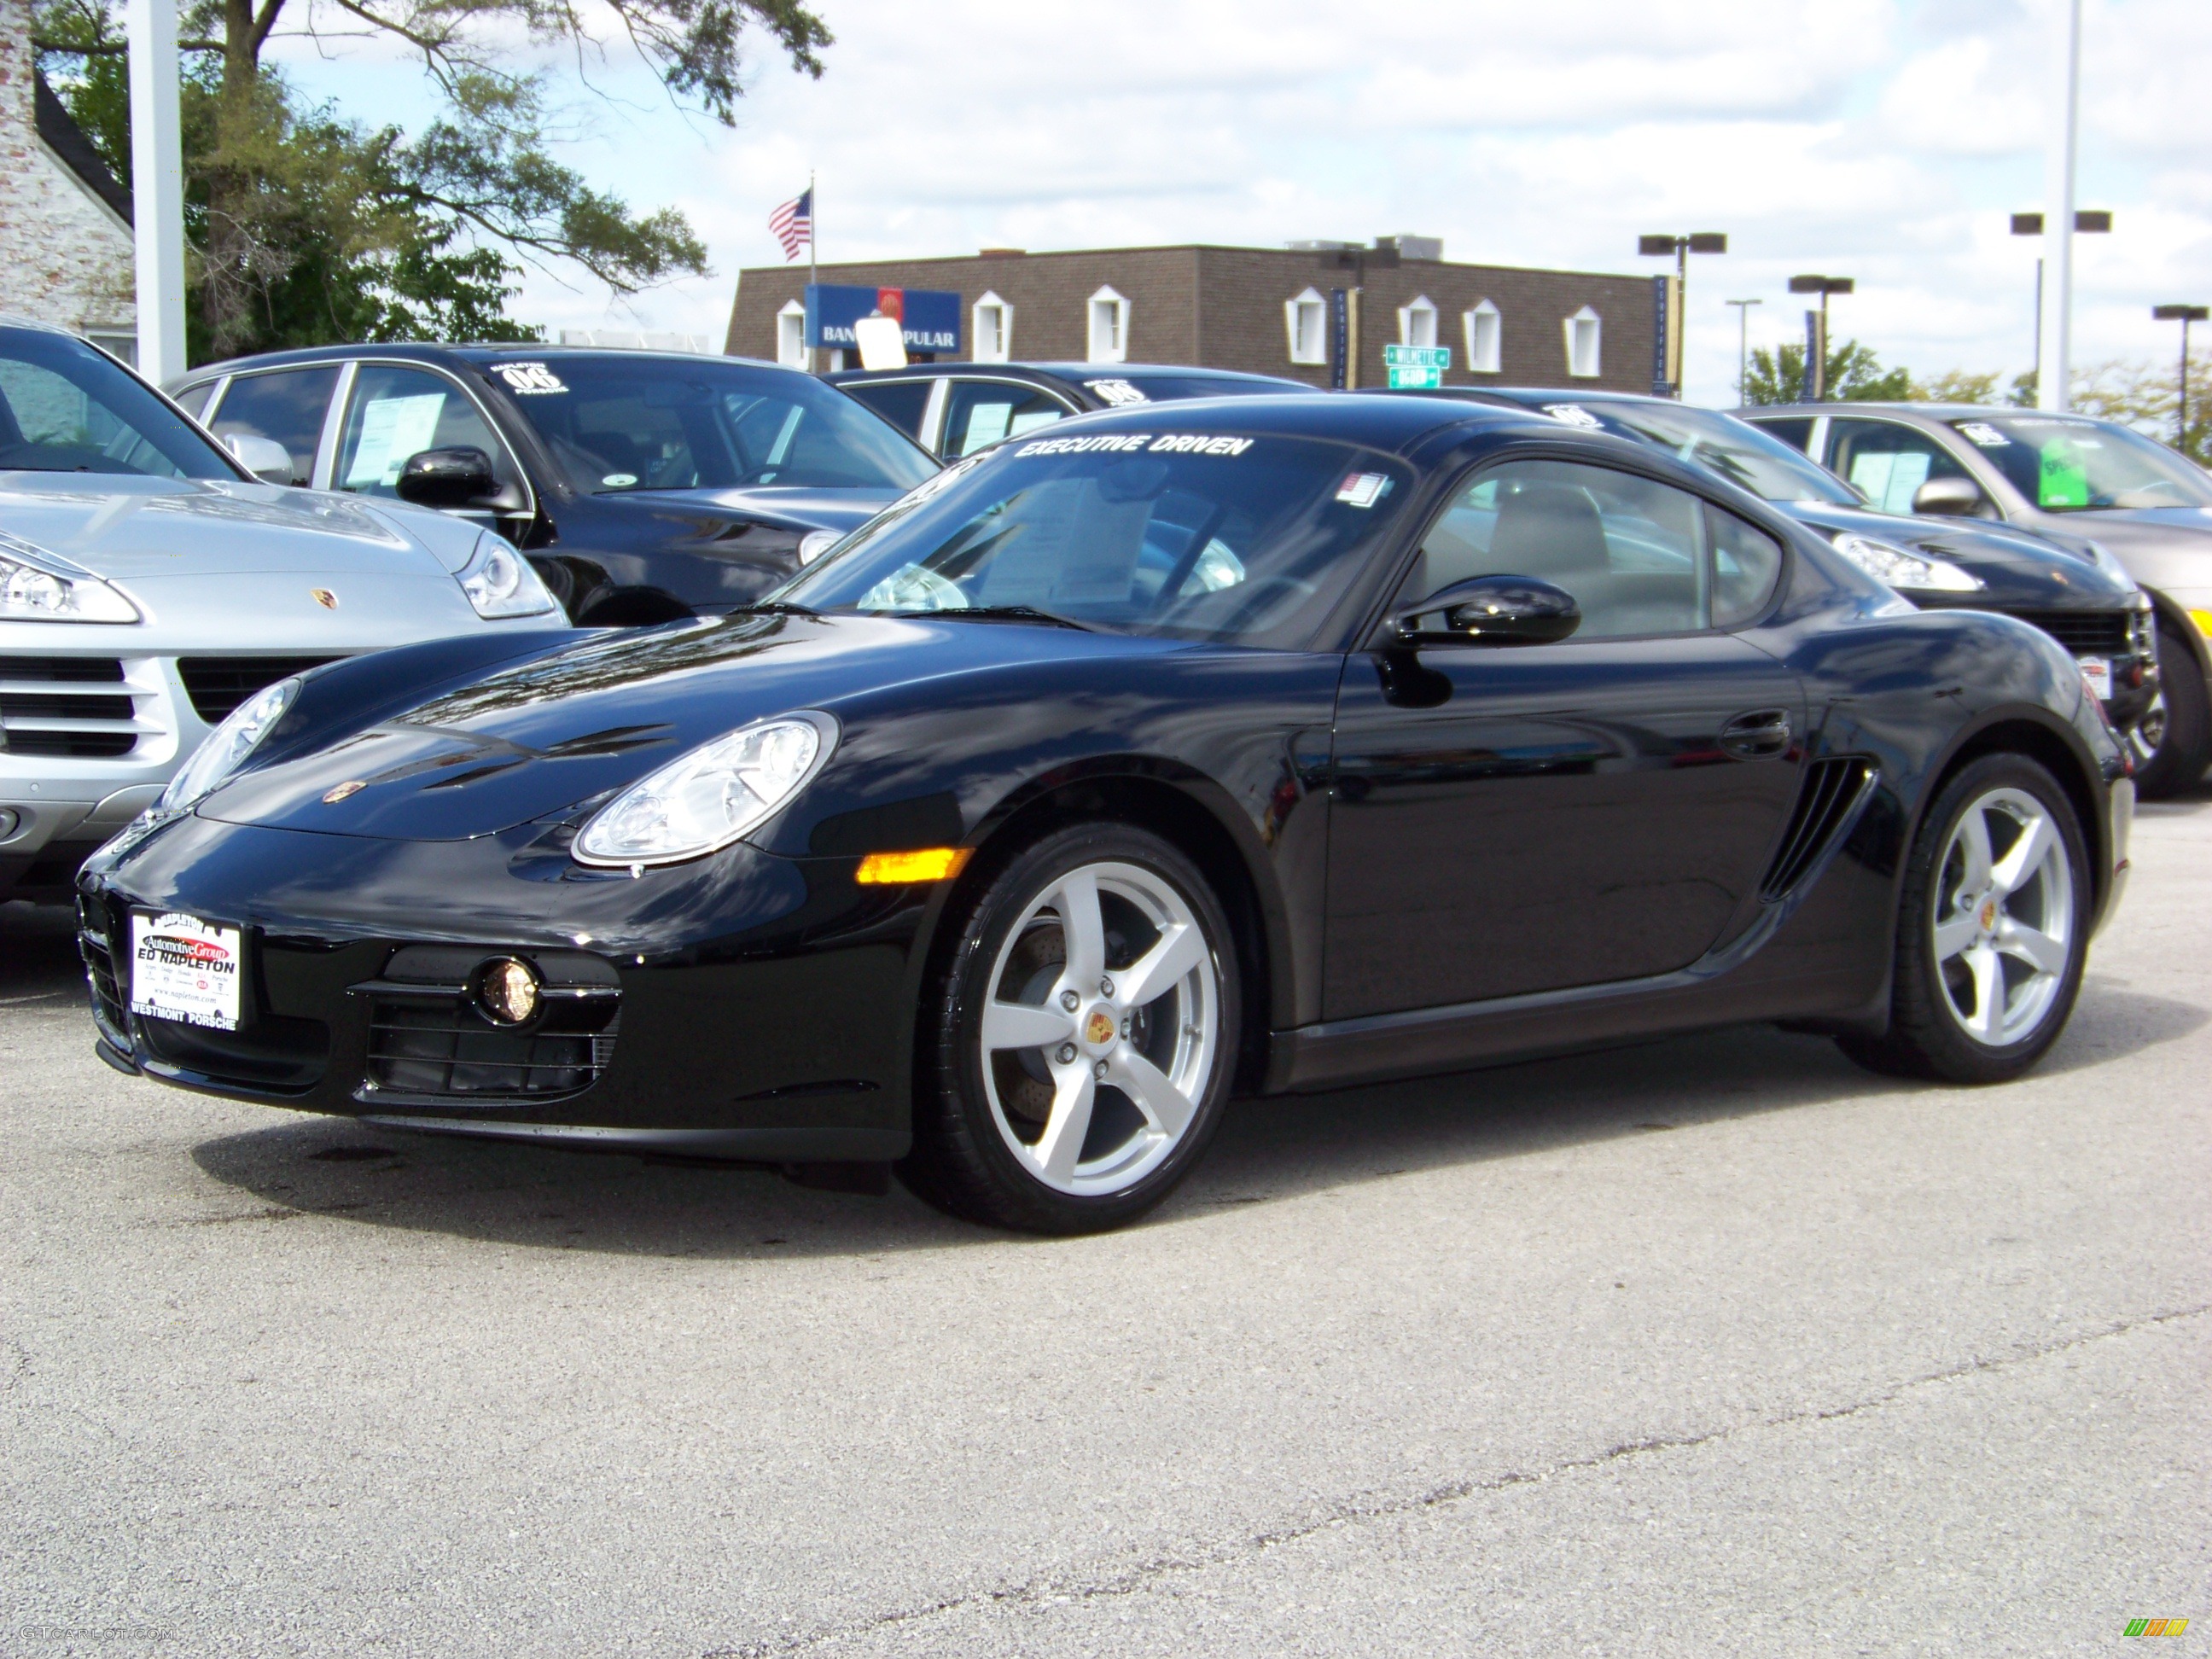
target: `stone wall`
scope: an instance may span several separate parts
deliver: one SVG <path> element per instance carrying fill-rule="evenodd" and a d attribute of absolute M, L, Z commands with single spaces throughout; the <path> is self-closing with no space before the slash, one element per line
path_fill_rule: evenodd
<path fill-rule="evenodd" d="M 128 337 L 135 329 L 133 240 L 130 227 L 41 141 L 37 130 L 31 0 L 0 0 L 0 311 L 82 331 Z"/>

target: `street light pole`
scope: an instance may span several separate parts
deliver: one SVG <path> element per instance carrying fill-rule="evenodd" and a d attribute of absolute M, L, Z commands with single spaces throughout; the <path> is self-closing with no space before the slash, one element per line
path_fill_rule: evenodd
<path fill-rule="evenodd" d="M 2039 330 L 2038 406 L 2046 411 L 2063 412 L 2068 409 L 2070 372 L 2070 313 L 2079 105 L 2078 91 L 2081 0 L 2057 0 L 2056 107 L 2049 127 L 2045 185 L 2045 258 L 2047 273 Z"/>
<path fill-rule="evenodd" d="M 1747 315 L 1749 307 L 1764 302 L 1760 298 L 1728 300 L 1725 304 L 1739 309 L 1739 372 L 1737 387 L 1739 407 L 1747 403 Z"/>
<path fill-rule="evenodd" d="M 1638 254 L 1649 257 L 1673 256 L 1676 260 L 1674 337 L 1666 343 L 1674 396 L 1682 396 L 1682 335 L 1686 330 L 1686 262 L 1690 254 L 1725 254 L 1729 249 L 1727 235 L 1720 233 L 1696 233 L 1680 235 L 1668 234 L 1644 234 L 1638 237 Z"/>
<path fill-rule="evenodd" d="M 2044 352 L 2043 320 L 2045 289 L 2045 258 L 2039 255 L 2036 262 L 2034 316 L 2036 323 L 2033 375 L 2040 393 Z M 2107 234 L 2112 229 L 2112 214 L 2108 210 L 2077 210 L 2073 216 L 2075 234 Z M 2045 215 L 2032 213 L 2014 213 L 2010 217 L 2011 234 L 2016 236 L 2045 237 Z"/>
<path fill-rule="evenodd" d="M 2152 315 L 2155 320 L 2179 320 L 2181 325 L 2181 340 L 2178 380 L 2178 403 L 2176 447 L 2187 454 L 2188 408 L 2189 337 L 2191 323 L 2207 320 L 2212 314 L 2212 309 L 2203 305 L 2168 304 L 2154 306 Z"/>
<path fill-rule="evenodd" d="M 132 154 L 133 221 L 138 370 L 149 379 L 161 384 L 184 374 L 186 361 L 178 32 L 176 0 L 128 0 L 125 16 Z"/>
<path fill-rule="evenodd" d="M 1808 343 L 1808 378 L 1811 392 L 1810 401 L 1821 402 L 1827 398 L 1826 362 L 1828 352 L 1828 298 L 1832 294 L 1852 294 L 1855 290 L 1855 279 L 1817 275 L 1803 275 L 1790 278 L 1789 291 L 1794 294 L 1817 294 L 1820 297 L 1817 329 L 1814 338 Z"/>

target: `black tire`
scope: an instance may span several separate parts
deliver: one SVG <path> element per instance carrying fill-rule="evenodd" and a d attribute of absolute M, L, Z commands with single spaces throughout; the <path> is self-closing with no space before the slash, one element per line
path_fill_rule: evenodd
<path fill-rule="evenodd" d="M 2073 801 L 2043 766 L 2021 755 L 1996 752 L 1972 761 L 1948 781 L 1924 817 L 1911 849 L 1896 925 L 1891 1017 L 1888 1031 L 1882 1037 L 1841 1036 L 1839 1045 L 1853 1060 L 1877 1073 L 1960 1084 L 1990 1084 L 2014 1079 L 2035 1065 L 2063 1030 L 2079 991 L 2094 901 L 2084 838 Z M 1971 1036 L 1943 982 L 1936 939 L 1939 893 L 1948 907 L 1956 895 L 1942 892 L 1947 854 L 1968 811 L 2001 790 L 2024 793 L 2049 813 L 2063 848 L 2070 914 L 2067 916 L 2065 963 L 2033 1024 L 2000 1045 Z"/>
<path fill-rule="evenodd" d="M 2137 793 L 2146 798 L 2168 797 L 2194 787 L 2203 778 L 2212 755 L 2212 696 L 2191 643 L 2162 618 L 2158 628 L 2158 654 L 2164 727 L 2150 758 L 2137 770 Z"/>
<path fill-rule="evenodd" d="M 1226 915 L 1198 866 L 1170 842 L 1132 825 L 1101 822 L 1070 826 L 1046 835 L 993 869 L 945 921 L 957 943 L 925 992 L 918 1021 L 914 1149 L 896 1168 L 902 1183 L 926 1202 L 978 1223 L 1036 1233 L 1068 1235 L 1114 1228 L 1139 1217 L 1164 1200 L 1201 1157 L 1218 1125 L 1235 1071 L 1242 1012 L 1237 962 Z M 1011 973 L 1018 954 L 1000 961 L 1018 926 L 1039 926 L 1032 909 L 1070 875 L 1097 865 L 1133 866 L 1179 895 L 1203 939 L 1217 1024 L 1203 1082 L 1185 1126 L 1159 1162 L 1111 1189 L 1075 1194 L 1049 1185 L 1007 1143 L 1018 1137 L 1012 1109 L 994 1108 L 984 1067 L 1006 1064 L 1011 1050 L 985 1054 L 981 1022 L 995 974 Z M 1093 1138 L 1107 1138 L 1136 1109 L 1109 1083 L 1098 1085 Z M 1117 972 L 1133 952 L 1111 916 L 1107 923 L 1109 969 Z M 1180 1030 L 1192 1017 L 1184 1004 L 1194 994 L 1179 980 L 1174 1018 Z M 1164 1022 L 1146 1041 L 1172 1045 L 1177 1039 Z M 1048 939 L 1037 975 L 1053 973 Z M 1042 1048 L 1020 1063 L 1041 1064 L 1051 1052 Z M 1142 939 L 1141 916 L 1127 931 Z M 1003 1095 L 1006 1073 L 993 1073 Z"/>

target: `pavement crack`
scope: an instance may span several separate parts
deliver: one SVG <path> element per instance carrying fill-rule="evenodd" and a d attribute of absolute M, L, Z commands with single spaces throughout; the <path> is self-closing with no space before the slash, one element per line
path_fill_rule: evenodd
<path fill-rule="evenodd" d="M 1700 1448 L 1754 1431 L 1845 1419 L 1881 1409 L 1917 1391 L 1975 1375 L 2002 1371 L 2102 1341 L 2203 1316 L 2212 1310 L 2211 1302 L 2106 1323 L 2045 1344 L 2017 1345 L 2009 1352 L 1978 1358 L 1911 1378 L 1856 1401 L 1751 1418 L 1698 1433 L 1640 1438 L 1537 1468 L 1455 1481 L 1395 1498 L 1345 1500 L 1316 1516 L 1211 1543 L 1162 1553 L 1120 1571 L 1083 1582 L 1047 1574 L 820 1628 L 706 1651 L 701 1659 L 757 1659 L 805 1650 L 969 1608 L 1097 1600 L 1134 1593 L 1158 1579 L 1219 1565 L 1304 1540 L 1335 1528 L 1416 1514 L 1491 1493 L 1594 1470 L 1626 1459 Z"/>

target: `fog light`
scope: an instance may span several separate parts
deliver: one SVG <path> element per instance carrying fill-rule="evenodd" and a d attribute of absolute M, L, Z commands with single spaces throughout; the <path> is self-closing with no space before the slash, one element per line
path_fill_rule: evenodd
<path fill-rule="evenodd" d="M 495 1024 L 512 1026 L 526 1024 L 538 1015 L 542 1001 L 538 975 L 527 963 L 511 957 L 493 960 L 483 968 L 479 983 L 478 1000 L 487 1016 Z"/>
<path fill-rule="evenodd" d="M 0 840 L 4 840 L 13 836 L 21 823 L 20 815 L 12 808 L 0 807 Z"/>

